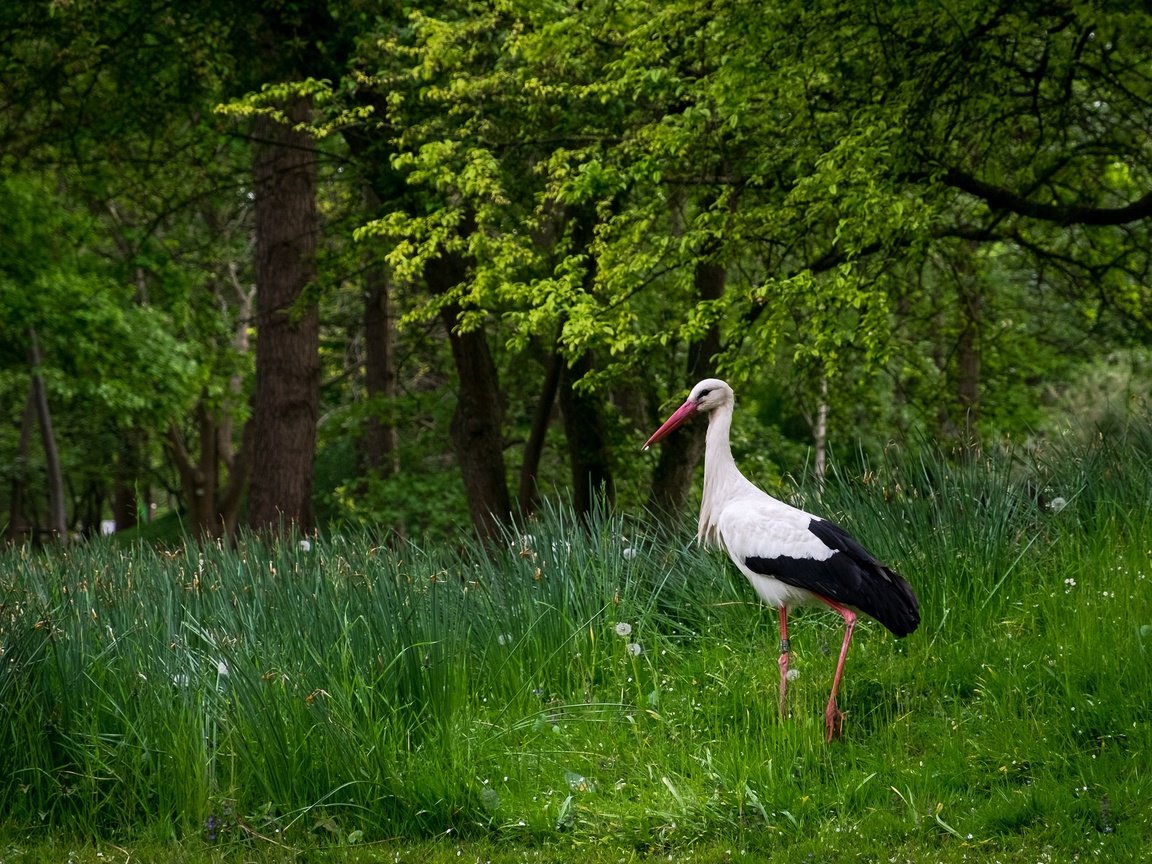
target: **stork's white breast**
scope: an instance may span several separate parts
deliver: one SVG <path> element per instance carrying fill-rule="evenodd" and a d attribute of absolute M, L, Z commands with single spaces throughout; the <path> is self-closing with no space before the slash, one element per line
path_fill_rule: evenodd
<path fill-rule="evenodd" d="M 788 585 L 769 576 L 751 571 L 744 562 L 751 557 L 770 559 L 784 558 L 823 561 L 838 553 L 827 546 L 808 529 L 814 516 L 768 496 L 759 490 L 753 489 L 756 494 L 746 494 L 732 497 L 723 505 L 715 521 L 716 533 L 734 563 L 745 576 L 763 601 L 774 606 L 794 606 L 813 602 L 815 596 L 808 590 Z"/>

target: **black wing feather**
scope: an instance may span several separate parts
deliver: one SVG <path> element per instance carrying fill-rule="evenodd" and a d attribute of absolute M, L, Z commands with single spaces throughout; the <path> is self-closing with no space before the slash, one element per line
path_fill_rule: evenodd
<path fill-rule="evenodd" d="M 920 621 L 918 601 L 909 583 L 898 574 L 881 563 L 841 527 L 829 521 L 813 518 L 809 524 L 809 531 L 836 553 L 822 561 L 784 556 L 769 558 L 752 556 L 745 559 L 745 565 L 755 572 L 774 577 L 783 583 L 808 590 L 842 604 L 856 608 L 874 618 L 898 637 L 906 636 L 916 629 Z"/>

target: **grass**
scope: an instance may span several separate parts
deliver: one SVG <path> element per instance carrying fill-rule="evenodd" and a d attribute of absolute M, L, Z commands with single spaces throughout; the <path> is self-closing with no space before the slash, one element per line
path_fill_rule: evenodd
<path fill-rule="evenodd" d="M 552 510 L 491 555 L 474 548 L 388 549 L 357 533 L 272 544 L 246 537 L 237 548 L 96 543 L 44 556 L 14 549 L 0 563 L 0 862 L 143 860 L 496 861 L 638 860 L 937 861 L 1139 860 L 1152 841 L 1152 780 L 1148 779 L 1152 625 L 1152 439 L 1145 426 L 1073 447 L 953 461 L 897 454 L 871 473 L 833 477 L 816 509 L 839 520 L 910 578 L 922 599 L 923 623 L 917 634 L 897 642 L 872 621 L 857 629 L 841 702 L 848 718 L 844 741 L 823 744 L 823 710 L 840 635 L 835 617 L 814 609 L 794 616 L 791 717 L 776 713 L 775 616 L 762 610 L 723 556 L 614 517 L 579 528 L 562 509 Z"/>

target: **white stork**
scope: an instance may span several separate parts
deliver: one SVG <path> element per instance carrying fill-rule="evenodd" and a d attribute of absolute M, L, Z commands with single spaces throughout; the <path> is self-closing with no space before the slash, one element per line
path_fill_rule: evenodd
<path fill-rule="evenodd" d="M 899 638 L 914 632 L 919 623 L 918 600 L 908 582 L 878 561 L 841 527 L 771 497 L 747 480 L 735 465 L 728 438 L 734 409 L 734 390 L 723 380 L 707 379 L 697 383 L 687 399 L 645 443 L 645 450 L 698 413 L 709 414 L 705 456 L 705 475 L 698 529 L 698 542 L 722 546 L 765 603 L 778 608 L 780 628 L 780 712 L 784 713 L 788 678 L 789 646 L 787 627 L 788 608 L 821 602 L 844 618 L 846 629 L 825 714 L 826 738 L 830 741 L 842 732 L 843 714 L 836 708 L 836 697 L 859 609 L 878 621 Z"/>

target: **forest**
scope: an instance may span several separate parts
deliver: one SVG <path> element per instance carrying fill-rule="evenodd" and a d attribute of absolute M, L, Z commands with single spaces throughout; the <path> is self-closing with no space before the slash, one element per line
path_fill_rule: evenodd
<path fill-rule="evenodd" d="M 918 3 L 490 0 L 486 2 L 26 0 L 0 5 L 0 489 L 0 523 L 10 543 L 62 541 L 105 531 L 173 531 L 208 538 L 349 524 L 416 541 L 496 535 L 556 497 L 584 515 L 600 508 L 675 514 L 686 511 L 704 444 L 699 427 L 643 455 L 638 446 L 697 379 L 723 375 L 742 401 L 736 457 L 762 486 L 780 489 L 786 477 L 824 477 L 830 459 L 866 464 L 891 448 L 938 447 L 956 458 L 1010 441 L 1024 447 L 1146 407 L 1152 343 L 1152 17 L 1136 3 Z"/>
<path fill-rule="evenodd" d="M 1152 14 L 1142 4 L 1095 2 L 740 0 L 10 0 L 0 3 L 0 853 L 9 862 L 556 862 L 933 862 L 1144 861 L 1152 844 L 1152 591 Z M 645 453 L 642 446 L 698 380 L 725 378 L 738 398 L 730 447 L 755 485 L 845 527 L 914 588 L 917 627 L 886 631 L 864 606 L 848 657 L 849 608 L 768 609 L 724 554 L 693 541 L 705 424 L 688 423 Z"/>

